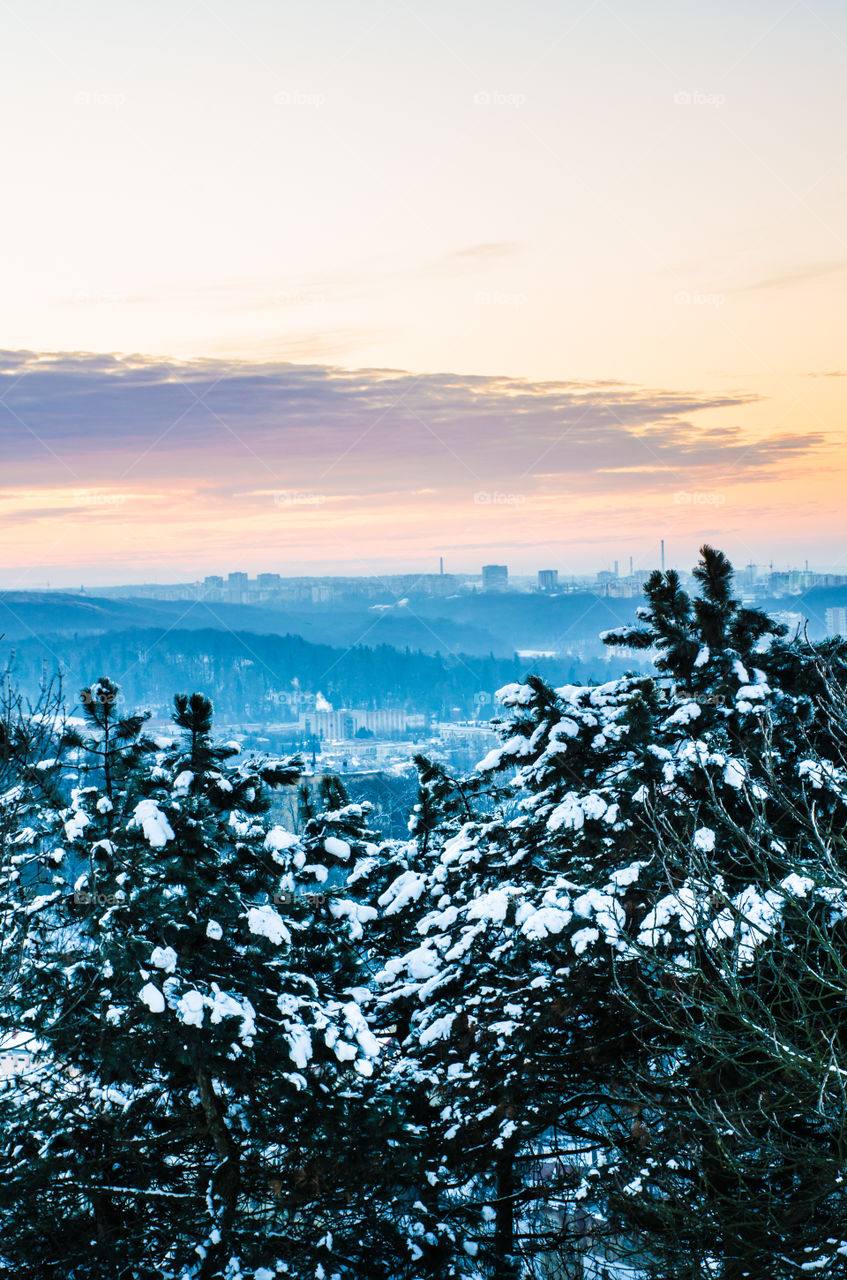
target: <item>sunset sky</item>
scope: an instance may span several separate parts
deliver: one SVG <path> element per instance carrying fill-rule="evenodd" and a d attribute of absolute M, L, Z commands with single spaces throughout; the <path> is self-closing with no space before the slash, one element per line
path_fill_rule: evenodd
<path fill-rule="evenodd" d="M 847 573 L 845 501 L 847 374 L 847 11 L 842 0 L 666 0 L 526 0 L 511 4 L 465 0 L 153 0 L 101 3 L 11 0 L 2 7 L 3 267 L 0 306 L 0 587 L 192 580 L 212 572 L 361 573 L 446 568 L 468 572 L 493 559 L 520 571 L 594 572 L 618 560 L 652 568 L 664 536 L 670 562 L 688 566 L 704 539 L 723 546 L 737 562 L 803 563 Z"/>

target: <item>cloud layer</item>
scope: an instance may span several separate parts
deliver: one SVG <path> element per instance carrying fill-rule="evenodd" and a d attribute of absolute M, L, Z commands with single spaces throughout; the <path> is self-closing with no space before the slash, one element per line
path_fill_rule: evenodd
<path fill-rule="evenodd" d="M 649 390 L 613 382 L 533 382 L 517 379 L 274 363 L 256 364 L 208 360 L 181 363 L 129 357 L 75 354 L 53 356 L 0 352 L 0 417 L 5 474 L 21 483 L 33 482 L 33 467 L 62 481 L 75 472 L 102 483 L 124 482 L 128 477 L 214 479 L 231 476 L 234 465 L 240 477 L 295 470 L 328 479 L 333 474 L 372 478 L 379 487 L 485 478 L 626 475 L 630 488 L 657 471 L 706 470 L 720 475 L 754 474 L 823 445 L 819 435 L 785 433 L 752 443 L 738 427 L 703 425 L 706 410 L 742 409 L 753 397 L 742 395 L 713 396 Z"/>
<path fill-rule="evenodd" d="M 398 553 L 419 554 L 422 546 L 484 546 L 496 526 L 499 540 L 529 547 L 551 541 L 564 508 L 587 502 L 633 512 L 652 495 L 704 490 L 771 477 L 826 448 L 821 435 L 784 433 L 754 440 L 725 419 L 755 398 L 742 394 L 718 396 L 647 389 L 614 382 L 533 382 L 513 378 L 212 360 L 181 362 L 101 355 L 0 352 L 0 435 L 3 461 L 0 518 L 15 535 L 7 540 L 7 555 L 25 559 L 61 527 L 62 552 L 90 566 L 133 544 L 133 529 L 154 557 L 176 540 L 196 562 L 218 554 L 217 547 L 278 547 L 281 531 L 300 562 L 373 556 L 387 543 Z M 116 536 L 102 539 L 107 524 Z"/>

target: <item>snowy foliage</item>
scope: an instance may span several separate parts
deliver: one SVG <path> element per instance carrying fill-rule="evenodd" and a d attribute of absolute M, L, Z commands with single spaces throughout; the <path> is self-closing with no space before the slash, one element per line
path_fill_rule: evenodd
<path fill-rule="evenodd" d="M 143 717 L 118 717 L 115 685 L 102 679 L 87 692 L 89 738 L 77 732 L 43 758 L 74 763 L 62 795 L 34 798 L 29 773 L 3 781 L 17 818 L 5 828 L 4 915 L 10 922 L 2 1044 L 27 1036 L 2 1078 L 0 1120 L 7 1154 L 0 1203 L 5 1274 L 21 1274 L 36 1255 L 58 1276 L 132 1275 L 152 1280 L 270 1280 L 514 1280 L 573 1272 L 675 1280 L 841 1273 L 845 1259 L 843 1153 L 847 1145 L 844 945 L 847 940 L 847 664 L 842 646 L 783 640 L 782 629 L 733 598 L 729 563 L 705 548 L 692 600 L 673 573 L 652 575 L 637 625 L 605 639 L 654 653 L 659 674 L 553 689 L 534 677 L 499 690 L 498 744 L 466 779 L 418 756 L 419 794 L 405 841 L 382 842 L 336 780 L 323 779 L 317 796 L 299 783 L 297 761 L 254 761 L 212 741 L 210 705 L 199 694 L 175 699 L 179 743 L 163 748 L 145 739 Z M 292 830 L 269 815 L 268 787 L 302 786 Z"/>

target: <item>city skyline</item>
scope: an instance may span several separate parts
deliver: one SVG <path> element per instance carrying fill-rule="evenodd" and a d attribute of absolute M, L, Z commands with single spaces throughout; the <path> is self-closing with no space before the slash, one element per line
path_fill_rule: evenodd
<path fill-rule="evenodd" d="M 442 556 L 439 568 L 380 574 L 332 574 L 290 575 L 280 571 L 227 570 L 190 581 L 167 582 L 91 584 L 89 589 L 99 594 L 130 593 L 134 590 L 183 589 L 206 598 L 229 592 L 244 598 L 304 584 L 360 584 L 374 589 L 425 594 L 444 594 L 478 584 L 483 592 L 536 590 L 542 594 L 627 584 L 640 589 L 655 569 L 674 569 L 687 586 L 695 586 L 695 579 L 689 570 L 666 561 L 663 546 L 656 564 L 648 567 L 635 565 L 631 556 L 629 567 L 616 559 L 608 567 L 567 574 L 554 567 L 535 568 L 527 573 L 504 564 L 483 564 L 469 570 L 445 569 Z M 755 587 L 762 595 L 771 589 L 805 590 L 813 586 L 847 586 L 847 574 L 812 565 L 778 564 L 771 560 L 763 564 L 735 565 L 734 578 L 736 589 Z"/>

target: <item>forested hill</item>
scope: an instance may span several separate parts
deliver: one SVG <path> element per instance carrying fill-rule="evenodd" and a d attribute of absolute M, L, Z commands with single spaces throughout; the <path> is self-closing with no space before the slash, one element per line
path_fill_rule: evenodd
<path fill-rule="evenodd" d="M 298 636 L 215 630 L 164 630 L 160 627 L 117 631 L 76 639 L 60 636 L 33 638 L 11 645 L 2 656 L 12 656 L 15 678 L 31 693 L 47 675 L 61 669 L 69 699 L 103 673 L 112 676 L 121 686 L 128 704 L 163 712 L 170 706 L 174 689 L 202 690 L 213 698 L 220 718 L 240 722 L 286 719 L 297 688 L 305 694 L 321 692 L 336 706 L 391 707 L 446 716 L 456 708 L 469 717 L 478 709 L 480 693 L 491 696 L 496 689 L 535 671 L 555 685 L 610 678 L 633 664 L 615 656 L 586 663 L 571 660 L 435 655 L 383 645 L 343 648 L 311 643 Z M 491 700 L 484 700 L 483 714 L 490 714 Z"/>
<path fill-rule="evenodd" d="M 439 599 L 417 595 L 404 604 L 395 600 L 375 608 L 362 600 L 280 607 L 129 598 L 121 599 L 48 592 L 0 592 L 0 632 L 9 641 L 48 635 L 81 636 L 133 628 L 215 629 L 279 635 L 300 635 L 310 642 L 344 648 L 361 643 L 376 646 L 383 644 L 430 653 L 464 653 L 510 657 L 518 650 L 538 649 L 565 652 L 579 644 L 596 641 L 599 631 L 633 621 L 638 599 L 613 600 L 586 593 L 553 597 L 516 593 L 466 595 Z"/>

